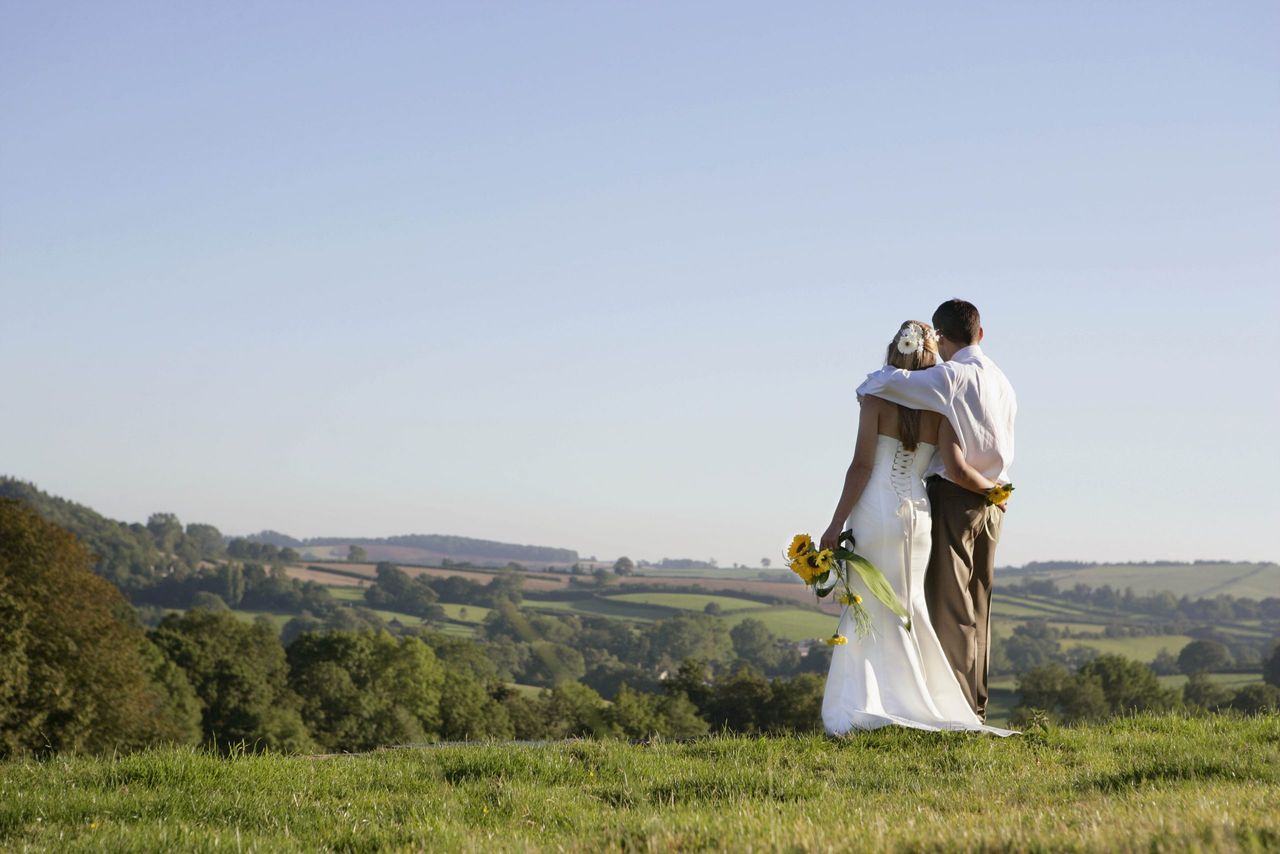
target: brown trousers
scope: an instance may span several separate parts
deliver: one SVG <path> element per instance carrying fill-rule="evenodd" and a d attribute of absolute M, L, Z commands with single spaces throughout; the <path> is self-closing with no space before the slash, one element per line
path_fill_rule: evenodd
<path fill-rule="evenodd" d="M 932 625 L 970 704 L 981 719 L 985 720 L 988 691 L 990 609 L 995 553 L 1001 530 L 1004 512 L 986 504 L 986 497 L 965 489 L 935 475 L 926 481 L 932 519 L 932 547 L 925 578 L 925 595 Z"/>

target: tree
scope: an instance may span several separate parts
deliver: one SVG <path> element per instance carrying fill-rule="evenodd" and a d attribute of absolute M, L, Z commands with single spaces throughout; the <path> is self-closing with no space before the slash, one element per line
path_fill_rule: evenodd
<path fill-rule="evenodd" d="M 485 588 L 489 604 L 495 607 L 503 603 L 518 605 L 523 601 L 523 574 L 509 570 L 504 570 L 492 578 Z"/>
<path fill-rule="evenodd" d="M 92 573 L 93 557 L 71 533 L 44 519 L 19 501 L 1 499 L 0 504 L 0 757 L 22 751 L 36 752 L 128 750 L 161 743 L 192 743 L 199 737 L 192 715 L 192 692 L 180 673 L 168 667 L 147 639 L 131 607 L 112 583 Z"/>
<path fill-rule="evenodd" d="M 192 523 L 186 526 L 186 538 L 200 558 L 208 560 L 216 560 L 224 556 L 226 552 L 226 546 L 222 535 L 218 528 L 208 524 Z"/>
<path fill-rule="evenodd" d="M 1190 708 L 1205 711 L 1216 711 L 1230 702 L 1232 698 L 1232 692 L 1224 686 L 1214 682 L 1208 674 L 1202 672 L 1191 674 L 1182 690 L 1183 703 Z"/>
<path fill-rule="evenodd" d="M 753 733 L 765 731 L 771 724 L 769 707 L 772 699 L 771 685 L 758 670 L 745 662 L 739 661 L 734 663 L 729 672 L 716 680 L 706 707 L 703 711 L 713 729 L 727 728 L 738 733 Z"/>
<path fill-rule="evenodd" d="M 221 597 L 214 593 L 206 591 L 199 591 L 193 597 L 191 603 L 191 608 L 202 608 L 207 610 L 222 611 L 229 610 L 229 606 Z"/>
<path fill-rule="evenodd" d="M 202 705 L 201 727 L 206 740 L 223 751 L 241 743 L 253 750 L 307 751 L 314 747 L 298 711 L 300 700 L 288 687 L 286 655 L 270 622 L 246 623 L 227 611 L 196 610 L 166 617 L 150 635 L 168 659 L 183 669 Z"/>
<path fill-rule="evenodd" d="M 301 715 L 319 746 L 331 751 L 359 751 L 387 745 L 428 740 L 436 736 L 441 725 L 440 703 L 444 671 L 431 649 L 418 638 L 396 639 L 384 632 L 333 632 L 326 634 L 305 633 L 288 647 L 289 685 L 301 699 Z"/>
<path fill-rule="evenodd" d="M 367 553 L 365 549 L 360 546 L 352 544 L 348 549 L 347 561 L 356 563 L 365 562 L 367 559 Z"/>
<path fill-rule="evenodd" d="M 730 631 L 732 645 L 736 655 L 759 669 L 766 674 L 776 672 L 781 656 L 781 652 L 776 637 L 762 620 L 755 618 L 746 618 L 735 625 Z"/>
<path fill-rule="evenodd" d="M 1186 674 L 1201 672 L 1212 672 L 1223 669 L 1230 663 L 1230 654 L 1226 646 L 1216 640 L 1196 640 L 1186 645 L 1178 655 L 1178 664 L 1181 671 Z"/>
<path fill-rule="evenodd" d="M 760 559 L 760 564 L 762 568 L 767 569 L 771 567 L 771 558 L 765 557 Z"/>
<path fill-rule="evenodd" d="M 1174 656 L 1165 648 L 1161 648 L 1153 660 L 1150 665 L 1153 671 L 1159 676 L 1179 674 L 1178 659 Z"/>
<path fill-rule="evenodd" d="M 606 735 L 608 731 L 608 724 L 603 715 L 604 705 L 600 696 L 586 686 L 575 682 L 566 682 L 556 686 L 542 695 L 548 738 L 559 738 Z"/>
<path fill-rule="evenodd" d="M 1178 698 L 1174 690 L 1162 688 L 1154 672 L 1144 664 L 1116 654 L 1100 655 L 1080 668 L 1078 675 L 1084 679 L 1095 678 L 1099 680 L 1108 704 L 1109 711 L 1114 714 L 1136 711 L 1158 711 L 1176 708 Z"/>
<path fill-rule="evenodd" d="M 690 657 L 702 659 L 712 663 L 727 662 L 732 656 L 732 643 L 723 621 L 707 615 L 696 613 L 682 613 L 658 622 L 649 629 L 650 655 L 653 664 L 677 662 Z"/>
<path fill-rule="evenodd" d="M 1056 636 L 1056 631 L 1041 620 L 1033 620 L 1024 624 L 1016 626 L 1008 640 L 1003 643 L 1004 651 L 1013 673 L 1020 674 L 1051 663 L 1062 661 L 1061 648 Z"/>
<path fill-rule="evenodd" d="M 623 556 L 617 559 L 613 566 L 614 573 L 619 576 L 629 576 L 635 573 L 635 564 L 629 557 Z"/>
<path fill-rule="evenodd" d="M 1262 683 L 1257 683 L 1241 687 L 1230 702 L 1231 709 L 1246 715 L 1271 714 L 1280 711 L 1280 689 L 1273 685 Z"/>
<path fill-rule="evenodd" d="M 171 513 L 155 513 L 149 517 L 146 526 L 147 530 L 152 536 L 154 544 L 162 553 L 171 554 L 175 552 L 179 543 L 184 537 L 184 529 L 177 516 Z"/>
<path fill-rule="evenodd" d="M 802 674 L 790 679 L 774 679 L 771 684 L 771 694 L 768 719 L 770 729 L 780 731 L 808 732 L 816 730 L 821 724 L 821 713 L 826 681 L 825 677 L 810 673 Z"/>
<path fill-rule="evenodd" d="M 1273 646 L 1270 653 L 1263 666 L 1263 674 L 1264 682 L 1273 686 L 1280 687 L 1280 641 L 1277 641 Z"/>
<path fill-rule="evenodd" d="M 449 670 L 445 673 L 441 694 L 441 735 L 446 740 L 508 739 L 513 737 L 514 731 L 506 710 L 502 704 L 493 699 L 469 673 Z"/>

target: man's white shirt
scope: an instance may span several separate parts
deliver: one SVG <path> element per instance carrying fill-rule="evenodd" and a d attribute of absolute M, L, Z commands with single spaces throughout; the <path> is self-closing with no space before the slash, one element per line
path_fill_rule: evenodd
<path fill-rule="evenodd" d="M 966 461 L 986 477 L 999 483 L 1010 483 L 1008 472 L 1014 456 L 1014 422 L 1017 405 L 1013 388 L 1001 370 L 975 344 L 961 349 L 949 360 L 929 369 L 909 371 L 886 366 L 870 374 L 857 390 L 859 397 L 873 395 L 910 408 L 938 412 L 947 418 L 955 431 Z M 938 474 L 945 477 L 945 470 L 939 455 L 935 454 L 926 475 Z"/>

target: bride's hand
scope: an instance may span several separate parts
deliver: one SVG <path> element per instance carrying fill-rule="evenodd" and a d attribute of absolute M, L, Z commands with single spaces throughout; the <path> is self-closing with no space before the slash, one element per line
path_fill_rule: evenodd
<path fill-rule="evenodd" d="M 833 522 L 823 534 L 820 538 L 819 545 L 821 549 L 836 549 L 838 546 L 838 539 L 841 533 L 841 529 L 839 525 Z"/>

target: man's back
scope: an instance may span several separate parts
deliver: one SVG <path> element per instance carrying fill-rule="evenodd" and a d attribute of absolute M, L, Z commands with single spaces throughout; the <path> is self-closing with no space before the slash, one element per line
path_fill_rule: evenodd
<path fill-rule="evenodd" d="M 947 417 L 956 433 L 967 462 L 991 480 L 1007 484 L 1014 453 L 1014 423 L 1017 405 L 1013 388 L 999 367 L 975 344 L 959 349 L 950 360 L 930 369 L 918 371 L 904 371 L 887 366 L 869 375 L 856 391 L 859 396 L 876 396 L 907 407 L 937 412 Z M 944 474 L 943 466 L 938 458 L 931 464 L 928 474 Z"/>

